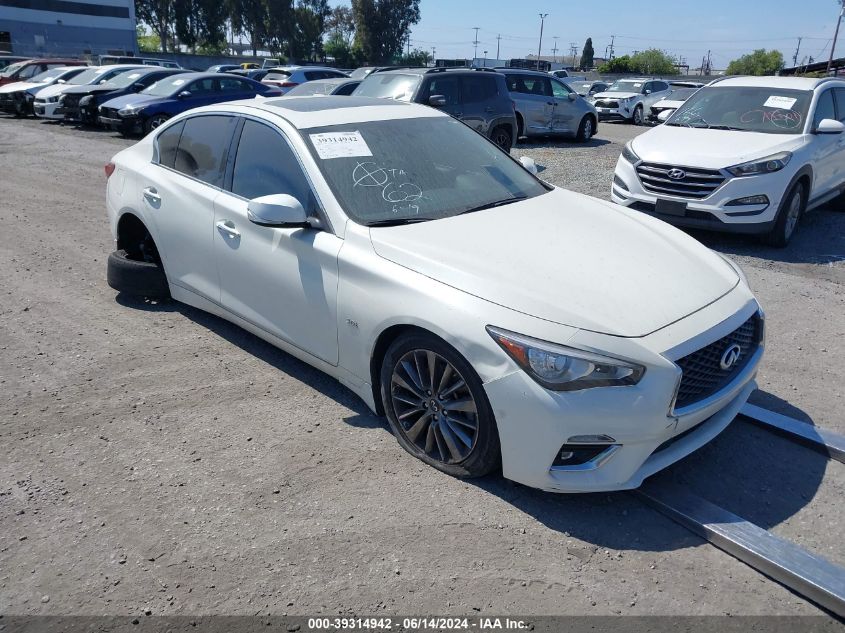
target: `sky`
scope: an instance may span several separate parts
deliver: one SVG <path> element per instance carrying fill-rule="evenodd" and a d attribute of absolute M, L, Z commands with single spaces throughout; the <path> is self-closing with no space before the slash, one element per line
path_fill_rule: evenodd
<path fill-rule="evenodd" d="M 797 62 L 811 56 L 816 60 L 827 59 L 840 5 L 838 0 L 649 0 L 632 1 L 604 0 L 588 2 L 548 0 L 420 0 L 421 21 L 411 29 L 411 48 L 436 49 L 436 58 L 473 58 L 474 27 L 478 27 L 478 58 L 487 50 L 490 59 L 496 57 L 497 35 L 501 35 L 499 59 L 508 59 L 537 53 L 540 27 L 540 13 L 548 13 L 544 26 L 542 55 L 551 55 L 556 42 L 559 57 L 569 53 L 570 45 L 574 43 L 579 55 L 587 37 L 592 37 L 596 56 L 603 57 L 612 35 L 616 35 L 614 48 L 617 56 L 649 48 L 659 48 L 675 56 L 682 56 L 690 66 L 697 68 L 710 48 L 713 69 L 724 69 L 730 61 L 757 48 L 778 49 L 783 53 L 787 66 L 791 66 L 799 37 L 803 37 Z M 841 29 L 835 56 L 845 56 L 845 22 Z M 340 0 L 331 4 L 349 4 Z"/>

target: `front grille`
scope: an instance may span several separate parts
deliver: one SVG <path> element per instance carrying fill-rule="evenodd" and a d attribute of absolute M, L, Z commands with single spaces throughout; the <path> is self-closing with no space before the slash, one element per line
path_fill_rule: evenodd
<path fill-rule="evenodd" d="M 650 192 L 675 196 L 699 199 L 705 198 L 721 186 L 726 177 L 718 170 L 682 167 L 643 162 L 637 165 L 636 170 L 644 189 Z M 683 172 L 682 178 L 669 178 L 669 172 L 678 169 Z"/>
<path fill-rule="evenodd" d="M 81 96 L 75 95 L 65 95 L 62 101 L 62 105 L 66 108 L 71 107 L 77 107 Z"/>
<path fill-rule="evenodd" d="M 596 107 L 613 108 L 619 108 L 619 102 L 615 100 L 596 100 L 595 105 Z"/>
<path fill-rule="evenodd" d="M 117 109 L 113 108 L 100 107 L 99 110 L 100 116 L 107 118 L 118 119 L 119 117 Z"/>
<path fill-rule="evenodd" d="M 759 315 L 755 313 L 752 317 L 728 335 L 682 358 L 676 362 L 683 372 L 675 404 L 676 409 L 685 407 L 712 395 L 728 385 L 742 370 L 753 356 L 760 344 L 762 333 L 762 323 Z M 736 343 L 741 349 L 739 359 L 728 370 L 722 369 L 721 364 L 722 357 L 728 348 Z"/>

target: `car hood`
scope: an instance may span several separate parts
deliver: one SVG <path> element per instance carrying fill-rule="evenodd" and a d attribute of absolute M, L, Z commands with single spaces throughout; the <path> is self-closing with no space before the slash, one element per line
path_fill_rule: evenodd
<path fill-rule="evenodd" d="M 680 107 L 685 101 L 666 99 L 662 99 L 654 104 L 652 107 L 657 108 L 672 108 L 676 109 Z"/>
<path fill-rule="evenodd" d="M 595 98 L 608 99 L 624 99 L 641 96 L 640 93 L 632 92 L 601 92 L 594 95 Z"/>
<path fill-rule="evenodd" d="M 649 334 L 704 307 L 731 291 L 740 282 L 736 271 L 719 256 L 684 233 L 654 218 L 590 197 L 558 188 L 544 195 L 497 208 L 419 224 L 369 229 L 374 251 L 383 258 L 475 296 L 528 315 L 569 326 L 624 337 L 637 337 Z"/>
<path fill-rule="evenodd" d="M 0 93 L 9 93 L 30 90 L 34 88 L 42 88 L 48 85 L 44 83 L 22 82 L 15 82 L 0 86 Z"/>
<path fill-rule="evenodd" d="M 89 94 L 113 92 L 123 89 L 112 87 L 106 87 L 106 84 L 87 84 L 85 85 L 74 85 L 67 88 L 64 92 L 66 94 L 80 94 L 85 95 Z"/>
<path fill-rule="evenodd" d="M 69 88 L 74 86 L 67 84 L 59 84 L 57 83 L 44 87 L 37 92 L 35 96 L 38 98 L 47 98 L 63 94 L 65 90 Z"/>
<path fill-rule="evenodd" d="M 765 157 L 783 151 L 792 151 L 802 144 L 802 135 L 789 135 L 680 127 L 665 124 L 654 128 L 634 139 L 632 145 L 634 152 L 645 161 L 711 169 L 720 169 L 752 160 Z"/>
<path fill-rule="evenodd" d="M 131 106 L 137 109 L 143 107 L 156 103 L 170 100 L 170 97 L 162 97 L 150 95 L 143 95 L 135 93 L 123 95 L 109 100 L 103 103 L 102 106 L 112 108 L 119 110 L 126 107 Z"/>

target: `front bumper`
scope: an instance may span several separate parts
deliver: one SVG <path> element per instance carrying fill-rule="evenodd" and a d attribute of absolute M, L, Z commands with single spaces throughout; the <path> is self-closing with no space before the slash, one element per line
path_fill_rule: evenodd
<path fill-rule="evenodd" d="M 97 122 L 101 125 L 109 129 L 120 132 L 124 134 L 130 134 L 141 131 L 142 128 L 140 119 L 136 117 L 104 116 L 104 115 L 97 116 Z"/>
<path fill-rule="evenodd" d="M 599 121 L 630 121 L 633 119 L 636 103 L 627 104 L 619 102 L 619 106 L 614 108 L 601 106 L 595 103 L 593 103 L 598 115 Z"/>
<path fill-rule="evenodd" d="M 594 492 L 636 488 L 649 476 L 677 461 L 709 442 L 730 424 L 757 385 L 754 380 L 763 352 L 760 346 L 740 372 L 721 390 L 701 401 L 676 411 L 671 409 L 681 370 L 672 361 L 717 340 L 743 323 L 759 306 L 744 293 L 734 291 L 724 298 L 675 324 L 642 339 L 628 339 L 622 344 L 665 349 L 658 356 L 663 362 L 649 365 L 641 382 L 637 386 L 591 389 L 579 392 L 551 392 L 541 387 L 521 370 L 484 384 L 496 417 L 501 444 L 504 477 L 529 486 L 553 492 Z M 614 447 L 584 468 L 552 466 L 562 445 L 572 443 L 572 437 L 609 435 L 608 447 Z M 595 344 L 603 335 L 578 333 Z M 711 323 L 715 319 L 716 323 L 702 332 L 690 335 L 705 322 Z M 740 309 L 727 318 L 723 317 L 726 308 L 735 309 L 738 304 Z M 690 337 L 680 343 L 674 343 L 676 336 Z"/>
<path fill-rule="evenodd" d="M 727 179 L 716 189 L 705 198 L 693 198 L 661 193 L 657 194 L 646 190 L 637 174 L 635 166 L 620 156 L 617 163 L 611 188 L 611 200 L 616 203 L 647 214 L 677 226 L 696 229 L 749 234 L 764 234 L 773 228 L 781 199 L 785 194 L 792 175 L 785 170 L 766 175 Z M 686 210 L 683 215 L 657 213 L 656 206 L 658 200 L 686 203 Z M 769 200 L 769 204 L 745 205 L 734 206 L 727 203 L 740 198 L 765 194 Z"/>
<path fill-rule="evenodd" d="M 45 102 L 36 100 L 33 107 L 34 113 L 38 118 L 53 120 L 64 120 L 64 115 L 56 113 L 60 104 L 57 102 Z"/>

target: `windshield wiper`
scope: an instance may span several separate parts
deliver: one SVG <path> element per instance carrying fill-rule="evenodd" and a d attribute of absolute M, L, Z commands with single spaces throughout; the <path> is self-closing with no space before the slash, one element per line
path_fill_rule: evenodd
<path fill-rule="evenodd" d="M 411 218 L 390 218 L 367 223 L 366 226 L 371 227 L 387 227 L 424 222 L 434 220 L 439 218 L 423 217 L 415 217 Z"/>
<path fill-rule="evenodd" d="M 515 196 L 501 200 L 473 207 L 459 213 L 461 215 L 503 206 L 515 202 L 524 200 L 528 197 L 524 195 L 520 196 Z"/>

